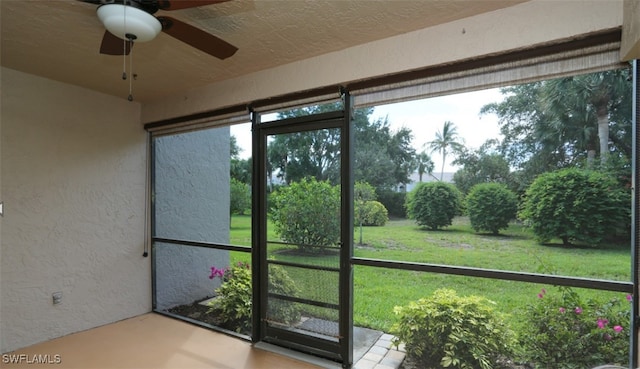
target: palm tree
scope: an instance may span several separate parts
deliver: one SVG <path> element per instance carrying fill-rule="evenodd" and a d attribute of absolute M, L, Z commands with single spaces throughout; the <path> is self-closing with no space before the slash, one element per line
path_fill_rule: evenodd
<path fill-rule="evenodd" d="M 444 167 L 446 162 L 446 155 L 451 152 L 455 152 L 459 151 L 463 148 L 463 144 L 460 141 L 455 125 L 449 121 L 445 121 L 442 130 L 436 132 L 436 139 L 425 144 L 427 146 L 431 148 L 431 152 L 439 151 L 442 156 L 442 165 L 440 179 L 441 182 L 443 178 Z"/>
<path fill-rule="evenodd" d="M 422 182 L 422 178 L 425 173 L 429 175 L 434 171 L 435 165 L 429 154 L 423 151 L 416 155 L 416 159 L 417 169 L 419 176 L 419 182 Z"/>
<path fill-rule="evenodd" d="M 612 113 L 621 103 L 629 84 L 626 79 L 628 71 L 622 70 L 609 71 L 547 81 L 542 92 L 543 106 L 550 116 L 561 117 L 560 124 L 565 127 L 570 126 L 566 121 L 571 120 L 578 121 L 578 126 L 582 125 L 582 129 L 586 136 L 581 139 L 587 142 L 587 152 L 589 158 L 595 157 L 595 150 L 598 144 L 601 163 L 605 163 L 609 154 L 609 138 L 610 118 Z"/>

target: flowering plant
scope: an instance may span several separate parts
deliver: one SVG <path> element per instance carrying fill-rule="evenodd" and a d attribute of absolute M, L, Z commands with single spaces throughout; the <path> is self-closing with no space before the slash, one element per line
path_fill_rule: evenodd
<path fill-rule="evenodd" d="M 210 267 L 211 272 L 209 278 L 209 279 L 213 279 L 217 277 L 223 282 L 227 282 L 234 277 L 234 268 L 230 267 L 221 268 L 219 269 L 214 266 Z M 245 262 L 237 262 L 235 267 L 241 269 L 251 269 L 250 264 Z"/>
<path fill-rule="evenodd" d="M 585 368 L 605 364 L 626 364 L 628 360 L 629 342 L 630 307 L 631 295 L 626 296 L 626 301 L 617 297 L 607 301 L 584 300 L 570 287 L 558 287 L 561 295 L 549 294 L 544 288 L 537 294 L 537 303 L 528 306 L 525 316 L 525 330 L 520 339 L 523 348 L 525 359 L 536 364 L 540 368 L 569 369 Z"/>

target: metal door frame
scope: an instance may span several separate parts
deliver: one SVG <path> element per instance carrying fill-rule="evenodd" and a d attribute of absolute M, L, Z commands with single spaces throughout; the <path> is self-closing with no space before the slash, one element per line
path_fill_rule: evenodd
<path fill-rule="evenodd" d="M 264 341 L 335 360 L 340 362 L 344 368 L 350 368 L 353 360 L 353 275 L 351 260 L 353 252 L 353 182 L 352 159 L 353 155 L 352 118 L 352 105 L 350 96 L 346 93 L 343 97 L 343 110 L 269 122 L 261 123 L 259 114 L 254 113 L 252 117 L 253 143 L 252 223 L 253 229 L 252 240 L 253 312 L 252 337 L 254 342 Z M 269 326 L 269 331 L 278 331 L 277 337 L 267 336 L 267 325 L 264 319 L 266 313 L 268 280 L 265 276 L 267 272 L 266 247 L 267 238 L 266 221 L 267 212 L 266 197 L 266 163 L 267 135 L 282 134 L 331 128 L 340 128 L 340 150 L 341 220 L 339 280 L 338 292 L 339 296 L 339 338 L 337 343 L 314 337 L 299 334 Z"/>

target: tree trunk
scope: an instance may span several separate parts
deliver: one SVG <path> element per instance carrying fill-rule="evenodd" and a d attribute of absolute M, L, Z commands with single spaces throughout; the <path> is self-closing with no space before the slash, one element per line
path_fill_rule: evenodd
<path fill-rule="evenodd" d="M 598 134 L 600 145 L 600 155 L 601 163 L 604 164 L 607 160 L 609 153 L 609 129 L 608 110 L 606 105 L 597 107 Z"/>
<path fill-rule="evenodd" d="M 596 150 L 593 150 L 591 149 L 587 151 L 587 169 L 593 169 L 594 164 L 596 155 Z"/>
<path fill-rule="evenodd" d="M 446 154 L 443 150 L 442 155 L 443 156 L 441 172 L 440 181 L 441 183 L 443 180 L 443 175 L 445 163 L 446 155 Z"/>

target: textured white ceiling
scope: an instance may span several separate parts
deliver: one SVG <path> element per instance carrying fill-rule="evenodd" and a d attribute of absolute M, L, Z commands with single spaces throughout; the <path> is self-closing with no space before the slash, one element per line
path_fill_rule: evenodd
<path fill-rule="evenodd" d="M 229 2 L 163 13 L 198 27 L 223 39 L 239 48 L 235 55 L 225 60 L 218 60 L 162 33 L 151 42 L 136 44 L 133 50 L 133 70 L 139 76 L 134 83 L 134 98 L 139 101 L 145 101 L 195 87 L 369 42 L 514 5 L 525 0 L 430 0 L 412 1 L 390 0 L 234 0 Z M 85 87 L 117 96 L 126 97 L 128 93 L 128 81 L 122 81 L 123 57 L 98 54 L 104 28 L 95 14 L 96 5 L 74 0 L 2 0 L 0 4 L 1 30 L 1 59 L 2 66 Z"/>

